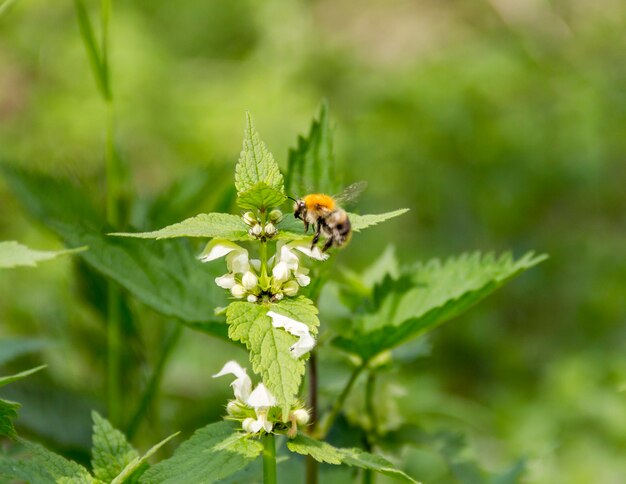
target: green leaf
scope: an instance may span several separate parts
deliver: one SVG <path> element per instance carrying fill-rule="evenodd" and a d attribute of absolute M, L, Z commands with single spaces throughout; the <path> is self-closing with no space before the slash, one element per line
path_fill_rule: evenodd
<path fill-rule="evenodd" d="M 245 302 L 234 302 L 229 305 L 226 312 L 226 318 L 229 325 L 229 335 L 231 339 L 244 343 L 249 351 L 253 371 L 261 376 L 264 384 L 276 399 L 283 410 L 283 415 L 287 415 L 290 406 L 294 401 L 305 371 L 305 358 L 293 358 L 289 349 L 298 339 L 281 328 L 274 328 L 267 312 L 271 310 L 307 324 L 314 335 L 320 322 L 316 316 L 317 310 L 311 301 L 302 296 L 294 299 L 288 299 L 268 305 L 264 305 Z"/>
<path fill-rule="evenodd" d="M 10 376 L 0 377 L 0 388 L 10 383 L 20 380 L 37 372 L 47 367 L 46 365 L 42 365 L 16 374 Z"/>
<path fill-rule="evenodd" d="M 39 351 L 50 345 L 52 341 L 42 338 L 30 338 L 14 337 L 0 339 L 0 365 L 5 364 L 15 359 L 27 354 L 31 354 Z"/>
<path fill-rule="evenodd" d="M 50 451 L 38 444 L 29 442 L 23 439 L 19 439 L 27 458 L 19 458 L 4 456 L 0 456 L 0 475 L 9 478 L 34 484 L 91 484 L 96 482 L 85 468 Z"/>
<path fill-rule="evenodd" d="M 382 457 L 362 451 L 358 449 L 347 448 L 336 448 L 325 442 L 319 441 L 303 434 L 299 433 L 295 438 L 288 441 L 287 446 L 291 451 L 303 455 L 308 455 L 319 462 L 336 465 L 347 465 L 375 471 L 394 478 L 407 482 L 416 483 L 416 481 L 401 470 L 395 469 L 391 463 Z"/>
<path fill-rule="evenodd" d="M 337 192 L 341 186 L 335 173 L 335 162 L 333 154 L 332 130 L 329 125 L 328 104 L 324 101 L 320 106 L 318 119 L 313 120 L 307 137 L 298 136 L 297 147 L 289 150 L 288 163 L 288 169 L 286 177 L 286 188 L 288 193 L 301 196 L 313 190 L 317 192 L 333 194 Z"/>
<path fill-rule="evenodd" d="M 376 303 L 374 312 L 362 314 L 355 319 L 351 330 L 333 341 L 334 345 L 364 358 L 368 358 L 427 332 L 465 311 L 516 276 L 546 259 L 545 255 L 536 256 L 530 252 L 515 262 L 509 253 L 497 258 L 492 254 L 483 255 L 475 253 L 448 259 L 443 263 L 437 259 L 406 269 L 400 279 L 394 281 L 388 278 L 374 289 Z"/>
<path fill-rule="evenodd" d="M 153 466 L 139 479 L 142 484 L 177 484 L 183 482 L 198 484 L 208 484 L 227 477 L 244 468 L 261 454 L 263 447 L 261 443 L 236 430 L 236 423 L 223 421 L 211 424 L 195 432 L 193 436 L 177 449 L 172 457 Z"/>
<path fill-rule="evenodd" d="M 80 254 L 88 264 L 106 277 L 114 280 L 145 304 L 163 314 L 181 319 L 187 323 L 199 324 L 208 332 L 222 338 L 226 336 L 226 326 L 214 316 L 214 308 L 225 304 L 225 292 L 213 283 L 213 278 L 221 273 L 219 264 L 200 264 L 186 241 L 173 241 L 151 242 L 110 237 L 103 234 L 109 229 L 102 226 L 101 216 L 91 202 L 89 193 L 66 180 L 32 172 L 4 164 L 1 168 L 14 194 L 31 214 L 55 232 L 70 246 L 87 245 L 91 249 Z"/>
<path fill-rule="evenodd" d="M 244 135 L 243 148 L 235 170 L 235 184 L 238 194 L 238 204 L 243 208 L 255 208 L 263 210 L 282 204 L 286 198 L 284 192 L 283 178 L 278 166 L 273 157 L 261 140 L 255 128 L 251 114 L 246 113 L 246 126 Z"/>
<path fill-rule="evenodd" d="M 14 241 L 0 242 L 0 268 L 13 268 L 19 266 L 25 266 L 36 267 L 38 262 L 54 259 L 59 256 L 78 252 L 86 249 L 85 247 L 76 249 L 53 251 L 40 251 L 31 249 Z"/>
<path fill-rule="evenodd" d="M 119 475 L 122 471 L 133 459 L 138 458 L 138 453 L 128 442 L 123 433 L 113 427 L 107 420 L 100 416 L 97 412 L 92 411 L 93 427 L 93 432 L 92 465 L 94 474 L 98 479 L 109 482 Z"/>
<path fill-rule="evenodd" d="M 386 221 L 399 216 L 409 211 L 409 209 L 405 208 L 389 212 L 378 214 L 357 215 L 359 214 L 347 213 L 351 222 L 353 231 L 358 232 Z M 276 239 L 293 240 L 303 239 L 312 237 L 312 233 L 305 234 L 302 221 L 294 218 L 292 214 L 284 217 L 282 221 L 278 224 L 279 233 L 275 237 Z"/>
<path fill-rule="evenodd" d="M 249 240 L 248 229 L 240 216 L 230 214 L 218 213 L 208 213 L 195 216 L 178 223 L 170 225 L 158 230 L 149 232 L 129 233 L 112 233 L 108 235 L 127 237 L 153 239 L 163 239 L 183 237 L 220 238 L 234 241 Z"/>
<path fill-rule="evenodd" d="M 4 2 L 0 4 L 0 17 L 8 11 L 10 7 L 14 4 L 16 0 L 5 0 Z"/>
<path fill-rule="evenodd" d="M 153 455 L 164 445 L 179 434 L 181 432 L 176 432 L 152 447 L 141 457 L 137 456 L 130 462 L 126 466 L 119 475 L 114 478 L 111 482 L 111 484 L 122 484 L 126 482 L 136 482 L 136 479 L 143 474 L 148 467 L 148 459 Z"/>
<path fill-rule="evenodd" d="M 83 0 L 75 0 L 74 3 L 81 36 L 93 73 L 98 88 L 105 99 L 110 99 L 110 91 L 105 68 L 89 17 L 87 10 L 84 4 Z"/>
<path fill-rule="evenodd" d="M 17 434 L 14 427 L 13 422 L 18 416 L 17 411 L 22 406 L 18 403 L 2 399 L 0 399 L 0 436 L 13 439 L 17 437 Z"/>

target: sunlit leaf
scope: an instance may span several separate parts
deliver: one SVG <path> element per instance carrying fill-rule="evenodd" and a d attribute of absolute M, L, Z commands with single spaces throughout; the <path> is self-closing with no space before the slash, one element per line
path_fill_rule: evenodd
<path fill-rule="evenodd" d="M 113 427 L 109 422 L 94 411 L 92 412 L 93 428 L 92 466 L 94 474 L 97 478 L 106 482 L 110 482 L 121 473 L 124 468 L 134 459 L 138 457 L 138 453 L 128 442 L 123 433 Z"/>
<path fill-rule="evenodd" d="M 53 251 L 44 251 L 34 250 L 27 247 L 14 241 L 0 242 L 0 268 L 13 268 L 19 266 L 25 266 L 36 267 L 38 262 L 54 259 L 59 256 L 78 252 L 86 249 L 85 247 L 76 249 Z"/>

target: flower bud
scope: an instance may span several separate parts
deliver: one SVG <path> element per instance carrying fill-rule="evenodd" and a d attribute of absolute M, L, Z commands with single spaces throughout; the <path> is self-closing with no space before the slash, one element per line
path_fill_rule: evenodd
<path fill-rule="evenodd" d="M 292 414 L 298 425 L 305 425 L 309 423 L 310 417 L 309 413 L 306 409 L 302 408 L 293 411 Z"/>
<path fill-rule="evenodd" d="M 281 221 L 283 217 L 283 213 L 278 209 L 273 209 L 269 214 L 269 218 L 271 222 L 275 223 L 275 224 L 280 222 Z"/>
<path fill-rule="evenodd" d="M 242 217 L 244 222 L 245 223 L 250 226 L 257 225 L 258 221 L 255 215 L 252 211 L 247 211 L 249 212 L 244 213 Z"/>
<path fill-rule="evenodd" d="M 282 290 L 285 296 L 291 297 L 296 295 L 300 287 L 296 281 L 292 280 L 287 282 L 282 286 Z"/>
<path fill-rule="evenodd" d="M 253 272 L 249 271 L 248 271 L 243 275 L 242 280 L 242 284 L 245 289 L 249 291 L 255 289 L 258 283 L 258 278 Z"/>
<path fill-rule="evenodd" d="M 278 301 L 282 300 L 284 296 L 283 293 L 278 293 L 273 296 L 274 301 Z"/>
<path fill-rule="evenodd" d="M 257 302 L 258 298 L 257 296 L 253 294 L 249 294 L 247 297 L 247 301 L 251 303 L 253 303 Z"/>
<path fill-rule="evenodd" d="M 267 236 L 270 237 L 274 236 L 277 232 L 278 231 L 274 224 L 270 222 L 265 225 L 264 231 Z"/>
<path fill-rule="evenodd" d="M 260 429 L 258 425 L 256 420 L 252 418 L 247 418 L 243 420 L 242 425 L 243 430 L 248 433 L 255 433 L 259 431 Z"/>
<path fill-rule="evenodd" d="M 226 409 L 227 414 L 232 417 L 239 418 L 246 416 L 248 414 L 247 409 L 243 407 L 241 403 L 235 400 L 232 400 L 228 402 Z"/>
<path fill-rule="evenodd" d="M 252 237 L 257 237 L 261 235 L 262 229 L 261 225 L 257 223 L 250 228 L 248 232 Z"/>
<path fill-rule="evenodd" d="M 231 289 L 231 294 L 236 298 L 240 299 L 244 297 L 246 293 L 246 289 L 240 284 L 235 284 Z"/>

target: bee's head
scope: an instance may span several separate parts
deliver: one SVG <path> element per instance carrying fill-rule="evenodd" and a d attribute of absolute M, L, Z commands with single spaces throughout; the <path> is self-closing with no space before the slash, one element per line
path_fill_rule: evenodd
<path fill-rule="evenodd" d="M 303 214 L 304 213 L 306 209 L 306 205 L 303 199 L 291 199 L 294 200 L 293 210 L 294 208 L 294 217 L 298 219 L 301 219 Z"/>

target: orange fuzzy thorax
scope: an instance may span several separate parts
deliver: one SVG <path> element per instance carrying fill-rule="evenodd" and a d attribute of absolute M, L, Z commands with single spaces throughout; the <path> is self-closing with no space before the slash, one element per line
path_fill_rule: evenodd
<path fill-rule="evenodd" d="M 311 194 L 304 197 L 304 200 L 307 210 L 314 211 L 322 209 L 326 209 L 331 211 L 335 209 L 335 203 L 332 197 L 324 194 Z"/>

